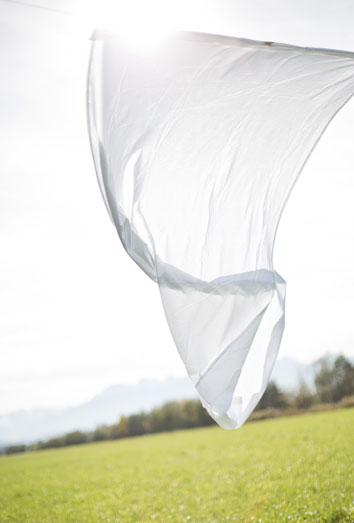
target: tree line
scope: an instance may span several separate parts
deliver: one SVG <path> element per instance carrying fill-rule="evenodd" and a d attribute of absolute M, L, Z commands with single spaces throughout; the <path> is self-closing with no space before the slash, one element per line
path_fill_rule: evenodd
<path fill-rule="evenodd" d="M 121 416 L 118 422 L 112 425 L 101 425 L 92 431 L 86 432 L 77 430 L 61 436 L 52 438 L 46 441 L 42 441 L 29 445 L 13 445 L 6 448 L 7 454 L 29 450 L 37 450 L 61 447 L 99 441 L 117 439 L 156 433 L 181 429 L 186 429 L 205 426 L 215 423 L 202 406 L 199 400 L 183 400 L 181 401 L 171 401 L 149 412 L 142 412 L 126 416 Z"/>
<path fill-rule="evenodd" d="M 154 433 L 207 426 L 215 423 L 198 400 L 184 400 L 182 401 L 171 401 L 149 412 L 143 412 L 126 416 L 122 416 L 116 424 L 99 426 L 94 431 L 86 432 L 77 430 L 64 435 L 28 445 L 10 445 L 4 451 L 9 454 L 27 451 L 61 447 L 105 440 L 111 440 Z M 278 410 L 286 414 L 288 409 L 304 410 L 320 404 L 337 404 L 345 398 L 353 397 L 353 401 L 347 402 L 348 406 L 354 406 L 354 366 L 344 356 L 340 355 L 332 363 L 327 357 L 318 361 L 313 390 L 305 382 L 301 382 L 296 393 L 288 393 L 281 390 L 274 382 L 270 382 L 254 413 L 253 419 L 260 418 L 259 413 L 266 413 L 270 411 Z"/>
<path fill-rule="evenodd" d="M 354 367 L 349 360 L 340 354 L 333 362 L 327 357 L 321 358 L 315 365 L 316 371 L 314 381 L 314 388 L 310 388 L 305 381 L 301 381 L 297 390 L 295 393 L 287 393 L 283 391 L 277 386 L 275 382 L 270 382 L 262 398 L 258 404 L 256 410 L 294 408 L 299 409 L 307 409 L 315 405 L 328 404 L 335 404 L 346 398 L 354 396 Z"/>

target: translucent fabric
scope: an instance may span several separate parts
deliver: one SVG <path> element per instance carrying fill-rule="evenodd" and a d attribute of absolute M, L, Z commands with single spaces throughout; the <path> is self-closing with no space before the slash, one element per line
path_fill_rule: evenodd
<path fill-rule="evenodd" d="M 290 192 L 309 155 L 332 118 L 354 93 L 354 54 L 337 51 L 311 49 L 196 33 L 175 33 L 149 52 L 130 47 L 116 36 L 94 38 L 88 78 L 88 113 L 90 138 L 99 183 L 108 211 L 128 254 L 158 284 L 169 327 L 181 357 L 205 407 L 220 426 L 231 429 L 241 426 L 255 407 L 266 387 L 278 352 L 284 326 L 285 282 L 273 267 L 272 254 L 279 219 Z M 132 281 L 132 292 L 139 294 Z"/>

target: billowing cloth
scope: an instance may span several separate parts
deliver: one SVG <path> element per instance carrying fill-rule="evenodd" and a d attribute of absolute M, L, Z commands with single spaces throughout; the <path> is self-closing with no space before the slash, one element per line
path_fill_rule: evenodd
<path fill-rule="evenodd" d="M 334 115 L 354 95 L 354 53 L 312 49 L 205 34 L 174 33 L 161 44 L 148 52 L 131 47 L 113 35 L 94 38 L 88 78 L 88 113 L 91 144 L 99 183 L 108 211 L 128 254 L 159 286 L 166 317 L 179 353 L 205 407 L 218 424 L 225 428 L 241 427 L 265 391 L 278 352 L 284 326 L 285 282 L 273 267 L 272 254 L 278 223 L 292 188 L 314 147 Z"/>

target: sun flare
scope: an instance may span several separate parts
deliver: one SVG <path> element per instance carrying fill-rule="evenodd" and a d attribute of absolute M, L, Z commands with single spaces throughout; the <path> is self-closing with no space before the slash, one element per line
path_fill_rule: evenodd
<path fill-rule="evenodd" d="M 104 33 L 117 35 L 127 43 L 131 47 L 141 50 L 148 50 L 154 47 L 172 32 L 180 28 L 177 14 L 166 1 L 156 0 L 149 2 L 144 2 L 140 0 L 133 0 L 129 2 L 107 0 L 96 4 L 95 13 L 95 23 L 97 28 Z"/>

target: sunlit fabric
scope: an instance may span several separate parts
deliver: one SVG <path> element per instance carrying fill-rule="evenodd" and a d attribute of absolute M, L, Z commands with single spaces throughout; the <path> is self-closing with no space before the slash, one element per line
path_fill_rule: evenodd
<path fill-rule="evenodd" d="M 93 42 L 88 81 L 88 111 L 90 138 L 99 184 L 109 213 L 128 254 L 159 286 L 167 321 L 180 355 L 205 407 L 218 424 L 225 428 L 239 428 L 254 409 L 266 388 L 279 348 L 284 327 L 285 282 L 273 267 L 272 253 L 278 224 L 285 204 L 295 182 L 317 142 L 335 114 L 354 95 L 354 53 L 311 49 L 195 33 L 176 33 L 148 52 L 130 47 L 116 36 L 96 36 Z M 131 281 L 132 291 L 139 301 L 139 290 Z"/>

